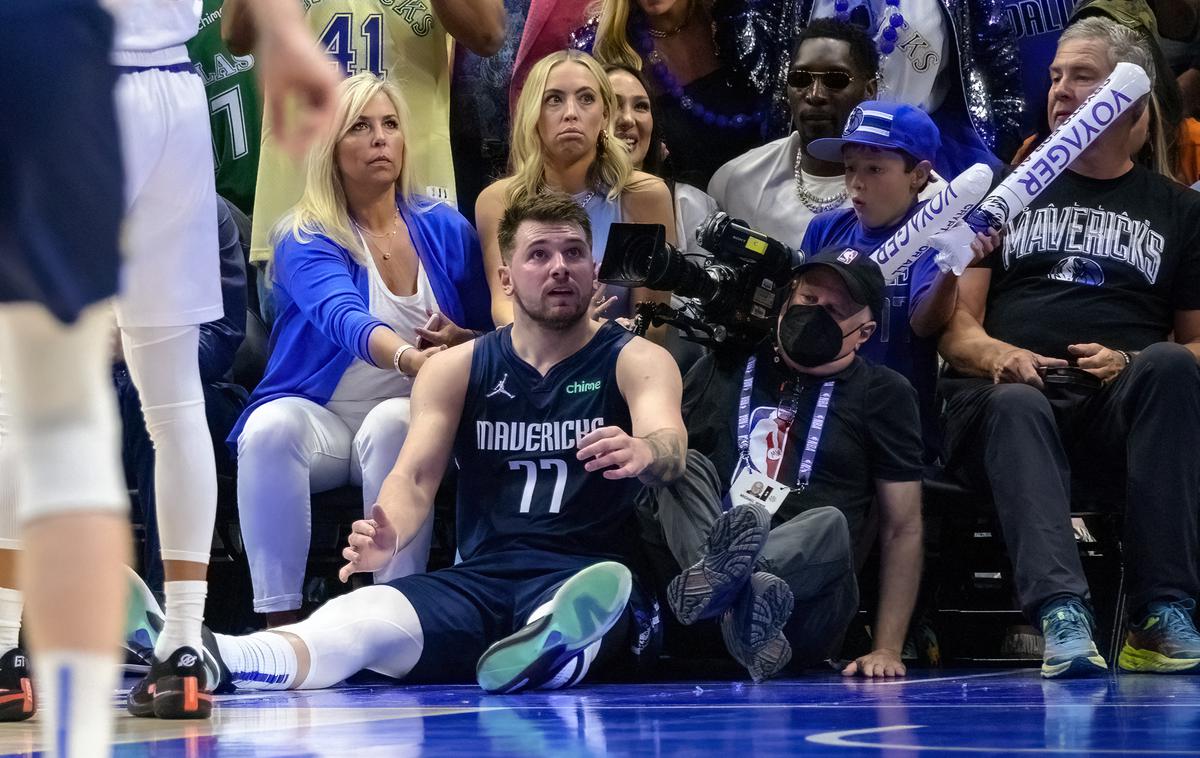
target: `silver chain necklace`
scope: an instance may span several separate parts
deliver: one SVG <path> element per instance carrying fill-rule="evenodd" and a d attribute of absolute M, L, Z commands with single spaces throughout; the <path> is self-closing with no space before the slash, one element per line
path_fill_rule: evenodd
<path fill-rule="evenodd" d="M 794 166 L 794 177 L 796 196 L 812 213 L 822 213 L 840 207 L 847 198 L 847 192 L 843 189 L 828 197 L 821 197 L 815 194 L 806 187 L 802 175 L 801 164 L 803 148 L 798 148 Z"/>

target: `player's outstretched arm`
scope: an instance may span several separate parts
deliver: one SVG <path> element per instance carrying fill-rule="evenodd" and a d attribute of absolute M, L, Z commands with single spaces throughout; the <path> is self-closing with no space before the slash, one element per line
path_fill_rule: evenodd
<path fill-rule="evenodd" d="M 270 114 L 278 144 L 286 151 L 297 157 L 301 157 L 314 138 L 332 122 L 338 78 L 327 57 L 320 51 L 304 19 L 301 4 L 293 0 L 249 0 L 257 33 L 255 51 L 258 57 L 256 67 L 261 77 L 265 111 Z"/>
<path fill-rule="evenodd" d="M 618 479 L 636 476 L 646 486 L 660 486 L 675 480 L 683 473 L 687 446 L 687 436 L 681 414 L 682 382 L 676 363 L 666 350 L 642 338 L 634 338 L 622 350 L 617 363 L 618 386 L 629 408 L 632 421 L 632 436 L 614 425 L 594 430 L 580 440 L 577 458 L 586 461 L 585 469 L 589 471 L 604 469 L 604 478 Z"/>
<path fill-rule="evenodd" d="M 338 573 L 344 582 L 354 573 L 381 570 L 394 555 L 414 538 L 427 518 L 450 457 L 464 402 L 470 371 L 474 342 L 469 342 L 434 355 L 425 363 L 415 381 L 410 404 L 410 429 L 395 465 L 384 481 L 371 518 L 354 522 L 343 556 L 347 563 Z"/>

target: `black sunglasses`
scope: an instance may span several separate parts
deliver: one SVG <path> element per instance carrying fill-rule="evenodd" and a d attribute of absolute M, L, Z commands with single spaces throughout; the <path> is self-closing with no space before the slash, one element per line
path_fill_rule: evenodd
<path fill-rule="evenodd" d="M 789 71 L 786 79 L 788 86 L 802 90 L 810 89 L 815 81 L 820 81 L 823 87 L 830 90 L 839 91 L 849 86 L 854 79 L 849 73 L 839 71 L 818 72 L 798 69 Z"/>

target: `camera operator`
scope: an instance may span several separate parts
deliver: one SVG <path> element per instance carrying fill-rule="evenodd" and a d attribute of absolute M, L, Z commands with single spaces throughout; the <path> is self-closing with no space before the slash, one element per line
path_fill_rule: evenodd
<path fill-rule="evenodd" d="M 645 491 L 642 514 L 649 520 L 648 543 L 667 547 L 682 572 L 668 587 L 668 601 L 683 624 L 717 616 L 728 652 L 758 680 L 775 675 L 791 662 L 792 669 L 809 666 L 837 654 L 846 629 L 859 605 L 853 546 L 859 544 L 871 503 L 880 502 L 882 565 L 874 650 L 843 668 L 846 675 L 889 676 L 905 674 L 900 652 L 915 599 L 921 565 L 921 446 L 915 391 L 893 370 L 867 363 L 856 354 L 876 329 L 885 287 L 879 267 L 863 252 L 841 247 L 821 252 L 796 269 L 774 333 L 747 351 L 719 351 L 703 357 L 686 377 L 683 410 L 691 444 L 684 478 L 667 487 Z"/>

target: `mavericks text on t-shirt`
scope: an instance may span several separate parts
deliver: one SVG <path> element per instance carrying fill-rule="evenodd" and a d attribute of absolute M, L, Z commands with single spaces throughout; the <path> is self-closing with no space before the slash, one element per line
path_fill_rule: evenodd
<path fill-rule="evenodd" d="M 1046 356 L 1068 358 L 1067 345 L 1093 342 L 1112 348 L 1136 351 L 1167 338 L 1172 330 L 1174 311 L 1200 308 L 1200 196 L 1140 166 L 1118 178 L 1099 181 L 1067 171 L 1009 225 L 1002 252 L 991 257 L 992 277 L 984 326 L 990 336 Z"/>

